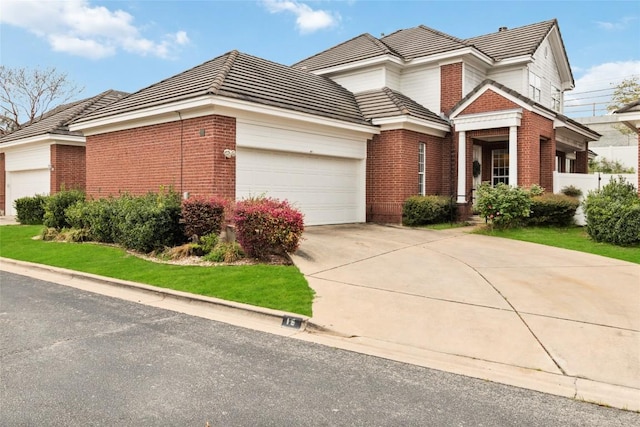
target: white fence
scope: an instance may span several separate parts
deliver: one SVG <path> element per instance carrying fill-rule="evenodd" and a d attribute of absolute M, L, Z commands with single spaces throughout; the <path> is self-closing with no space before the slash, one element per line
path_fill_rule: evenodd
<path fill-rule="evenodd" d="M 562 189 L 568 186 L 573 186 L 580 189 L 584 195 L 580 198 L 581 202 L 587 195 L 589 191 L 597 190 L 610 182 L 612 178 L 624 177 L 626 181 L 637 185 L 637 174 L 604 174 L 600 173 L 588 174 L 562 173 L 554 172 L 553 184 L 554 183 L 553 193 L 560 193 Z M 576 212 L 575 220 L 578 225 L 584 225 L 586 224 L 581 205 Z"/>

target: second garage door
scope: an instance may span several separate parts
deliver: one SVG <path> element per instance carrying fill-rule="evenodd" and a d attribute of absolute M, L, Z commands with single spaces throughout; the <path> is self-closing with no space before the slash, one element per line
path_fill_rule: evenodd
<path fill-rule="evenodd" d="M 17 215 L 13 206 L 15 200 L 23 197 L 37 195 L 35 194 L 45 195 L 49 194 L 50 173 L 48 169 L 35 169 L 37 170 L 9 171 L 6 174 L 6 215 Z"/>
<path fill-rule="evenodd" d="M 288 201 L 295 207 L 301 210 L 305 216 L 305 225 L 352 223 L 365 222 L 364 160 L 266 150 L 239 148 L 237 152 L 236 165 L 237 170 L 236 195 L 238 199 L 263 195 Z"/>

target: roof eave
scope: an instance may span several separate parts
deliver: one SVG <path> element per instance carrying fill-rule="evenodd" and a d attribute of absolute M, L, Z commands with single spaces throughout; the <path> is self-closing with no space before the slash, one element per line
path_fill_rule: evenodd
<path fill-rule="evenodd" d="M 84 136 L 80 135 L 66 135 L 51 133 L 47 133 L 25 138 L 18 139 L 0 143 L 0 152 L 2 152 L 9 148 L 14 148 L 19 146 L 23 146 L 35 144 L 40 144 L 44 143 L 49 144 L 54 144 L 59 142 L 63 142 L 67 145 L 84 145 L 86 140 Z"/>
<path fill-rule="evenodd" d="M 338 65 L 326 68 L 308 71 L 311 73 L 318 75 L 328 75 L 336 73 L 340 73 L 357 69 L 379 65 L 390 64 L 400 66 L 404 64 L 403 60 L 391 54 L 383 55 Z"/>
<path fill-rule="evenodd" d="M 369 124 L 352 122 L 318 115 L 291 110 L 223 96 L 209 94 L 186 100 L 182 100 L 110 116 L 76 122 L 71 125 L 71 129 L 82 132 L 87 136 L 154 124 L 164 123 L 214 114 L 225 109 L 230 115 L 234 111 L 241 111 L 253 113 L 260 113 L 295 120 L 319 124 L 371 134 L 379 133 L 378 129 Z"/>
<path fill-rule="evenodd" d="M 371 121 L 374 125 L 379 126 L 382 131 L 389 130 L 405 129 L 440 137 L 444 137 L 447 133 L 451 131 L 451 127 L 447 124 L 435 122 L 405 115 L 400 115 L 390 117 L 376 118 Z"/>

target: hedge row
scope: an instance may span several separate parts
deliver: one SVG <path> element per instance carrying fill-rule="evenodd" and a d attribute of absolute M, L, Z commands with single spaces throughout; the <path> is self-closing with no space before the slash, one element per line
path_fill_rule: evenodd
<path fill-rule="evenodd" d="M 82 191 L 63 191 L 50 197 L 38 196 L 20 199 L 17 219 L 22 223 L 43 223 L 52 230 L 75 229 L 79 240 L 89 240 L 106 243 L 115 243 L 129 249 L 147 253 L 182 244 L 190 240 L 208 254 L 218 245 L 218 238 L 225 220 L 225 213 L 229 203 L 219 198 L 195 197 L 182 201 L 176 192 L 149 193 L 143 196 L 124 195 L 117 198 L 86 200 Z M 233 211 L 237 238 L 243 249 L 249 256 L 265 259 L 274 254 L 291 253 L 297 249 L 304 227 L 302 214 L 284 201 L 261 197 L 238 202 Z M 238 252 L 237 248 L 230 246 L 224 248 L 225 258 Z M 56 233 L 45 232 L 46 237 Z"/>
<path fill-rule="evenodd" d="M 441 196 L 412 196 L 403 202 L 402 221 L 403 225 L 412 226 L 426 225 L 429 224 L 449 222 L 456 219 L 456 210 L 457 206 L 449 197 Z"/>

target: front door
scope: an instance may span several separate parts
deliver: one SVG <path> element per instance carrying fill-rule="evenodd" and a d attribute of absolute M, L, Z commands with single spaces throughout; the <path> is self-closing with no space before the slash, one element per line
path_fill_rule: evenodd
<path fill-rule="evenodd" d="M 481 166 L 482 159 L 482 147 L 479 145 L 474 145 L 473 148 L 473 195 L 473 204 L 475 207 L 477 198 L 476 195 L 478 187 L 482 184 L 482 164 Z"/>

